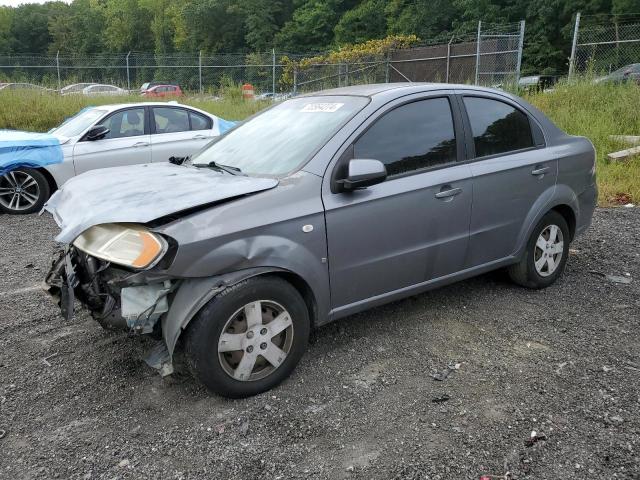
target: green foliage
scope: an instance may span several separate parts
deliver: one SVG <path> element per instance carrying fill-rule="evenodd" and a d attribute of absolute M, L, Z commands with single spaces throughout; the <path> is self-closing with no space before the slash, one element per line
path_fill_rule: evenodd
<path fill-rule="evenodd" d="M 640 155 L 625 162 L 608 162 L 606 154 L 628 148 L 630 146 L 611 139 L 609 135 L 637 135 L 640 130 L 640 98 L 637 85 L 594 84 L 589 78 L 576 83 L 561 83 L 552 91 L 528 96 L 527 100 L 543 111 L 562 129 L 570 134 L 585 136 L 593 142 L 597 153 L 597 172 L 600 197 L 598 202 L 603 205 L 617 203 L 615 199 L 630 196 L 634 203 L 640 202 Z"/>
<path fill-rule="evenodd" d="M 13 90 L 9 91 L 0 91 L 0 103 L 3 107 L 0 111 L 0 129 L 12 129 L 45 132 L 61 123 L 68 118 L 87 106 L 95 106 L 114 103 L 114 97 L 88 97 L 81 95 L 74 95 L 62 96 L 53 94 L 28 91 Z M 241 96 L 240 87 L 231 82 L 223 90 L 225 94 L 234 89 L 234 93 L 221 99 L 193 98 L 181 99 L 181 103 L 197 107 L 229 120 L 241 120 L 268 106 L 270 102 L 248 101 L 243 101 Z M 147 100 L 136 95 L 118 97 L 117 102 L 138 102 Z"/>
<path fill-rule="evenodd" d="M 613 13 L 623 18 L 640 13 L 640 0 L 179 0 L 73 0 L 70 5 L 60 1 L 0 8 L 0 54 L 55 53 L 88 55 L 108 53 L 145 52 L 161 54 L 180 52 L 195 54 L 200 50 L 206 54 L 264 52 L 274 48 L 281 52 L 300 53 L 317 53 L 392 35 L 414 35 L 426 41 L 476 29 L 478 19 L 486 23 L 503 23 L 527 20 L 522 73 L 563 73 L 567 71 L 575 13 L 583 12 L 583 23 L 597 22 Z M 614 64 L 637 59 L 617 53 Z"/>
<path fill-rule="evenodd" d="M 317 52 L 325 50 L 333 41 L 333 31 L 340 18 L 344 1 L 338 0 L 308 0 L 300 5 L 293 13 L 292 19 L 286 22 L 275 38 L 276 45 L 283 50 L 291 52 Z"/>
<path fill-rule="evenodd" d="M 385 10 L 386 0 L 365 0 L 356 7 L 344 13 L 335 28 L 335 36 L 334 40 L 338 45 L 347 44 L 361 43 L 371 39 L 382 38 L 386 36 L 387 28 L 387 22 L 385 16 L 381 13 Z"/>

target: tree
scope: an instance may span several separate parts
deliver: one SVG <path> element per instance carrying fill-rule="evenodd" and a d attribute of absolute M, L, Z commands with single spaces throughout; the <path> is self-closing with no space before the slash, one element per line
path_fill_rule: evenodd
<path fill-rule="evenodd" d="M 334 30 L 335 34 L 335 44 L 347 44 L 360 43 L 372 39 L 377 39 L 385 37 L 387 30 L 387 21 L 385 17 L 385 12 L 386 0 L 365 0 L 353 9 L 347 11 L 340 19 Z"/>
<path fill-rule="evenodd" d="M 411 2 L 403 0 L 392 0 L 387 4 L 386 11 L 389 27 L 388 32 L 392 34 L 414 34 L 426 41 L 437 37 L 441 37 L 452 29 L 452 26 L 460 16 L 460 12 L 455 2 L 447 0 L 418 0 Z"/>
<path fill-rule="evenodd" d="M 333 32 L 343 12 L 351 7 L 353 3 L 340 0 L 307 0 L 300 4 L 293 13 L 292 19 L 284 24 L 283 28 L 275 36 L 276 45 L 281 49 L 291 52 L 316 52 L 326 50 L 333 42 Z"/>
<path fill-rule="evenodd" d="M 10 50 L 14 53 L 22 54 L 27 53 L 42 54 L 46 54 L 51 40 L 48 27 L 49 19 L 49 10 L 50 4 L 23 4 L 15 9 L 9 32 L 9 36 Z"/>

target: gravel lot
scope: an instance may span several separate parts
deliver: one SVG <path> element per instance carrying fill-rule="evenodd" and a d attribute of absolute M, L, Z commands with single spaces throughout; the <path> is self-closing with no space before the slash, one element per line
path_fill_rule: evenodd
<path fill-rule="evenodd" d="M 493 478 L 578 479 L 640 479 L 640 249 L 640 208 L 598 209 L 591 229 L 573 245 L 566 272 L 560 282 L 545 291 L 529 291 L 513 286 L 498 272 L 379 308 L 322 328 L 313 334 L 309 351 L 292 377 L 274 391 L 249 399 L 232 401 L 212 396 L 187 375 L 162 379 L 142 361 L 152 341 L 104 331 L 84 313 L 69 323 L 60 318 L 48 297 L 32 288 L 46 273 L 57 227 L 49 217 L 0 215 L 0 438 L 0 478 L 282 478 L 478 479 L 485 474 Z M 628 274 L 634 279 L 630 284 L 616 283 L 604 276 Z M 447 370 L 454 366 L 445 380 L 437 382 L 430 374 Z M 546 437 L 526 446 L 533 430 Z"/>

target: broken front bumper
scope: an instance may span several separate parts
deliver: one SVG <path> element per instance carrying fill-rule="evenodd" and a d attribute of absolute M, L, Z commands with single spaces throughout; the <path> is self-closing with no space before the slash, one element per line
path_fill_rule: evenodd
<path fill-rule="evenodd" d="M 179 282 L 168 277 L 147 272 L 132 272 L 113 266 L 108 262 L 92 257 L 72 246 L 67 246 L 55 259 L 45 281 L 49 292 L 60 308 L 63 316 L 68 320 L 73 317 L 75 300 L 88 309 L 92 316 L 105 328 L 127 329 L 139 333 L 151 333 L 156 329 L 161 316 L 168 311 L 170 294 L 174 291 Z"/>

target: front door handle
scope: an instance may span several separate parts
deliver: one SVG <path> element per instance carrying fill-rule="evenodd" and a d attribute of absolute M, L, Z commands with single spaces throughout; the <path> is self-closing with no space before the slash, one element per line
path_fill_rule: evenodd
<path fill-rule="evenodd" d="M 551 169 L 550 168 L 546 166 L 544 167 L 536 167 L 531 173 L 532 175 L 537 176 L 543 175 L 549 171 Z"/>
<path fill-rule="evenodd" d="M 456 188 L 444 187 L 442 188 L 447 188 L 446 190 L 442 190 L 439 192 L 435 194 L 435 197 L 439 199 L 444 199 L 453 197 L 463 192 L 461 188 Z"/>
<path fill-rule="evenodd" d="M 133 145 L 134 148 L 145 147 L 149 145 L 149 143 L 147 142 L 138 142 Z"/>

